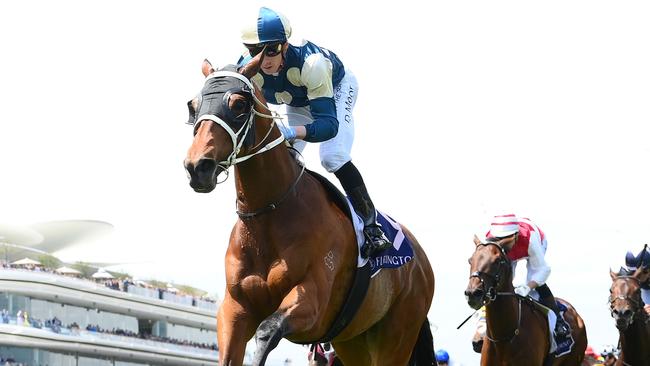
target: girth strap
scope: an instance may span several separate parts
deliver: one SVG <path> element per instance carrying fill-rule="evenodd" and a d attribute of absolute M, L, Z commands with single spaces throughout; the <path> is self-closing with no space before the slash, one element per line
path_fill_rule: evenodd
<path fill-rule="evenodd" d="M 359 309 L 361 304 L 365 298 L 369 286 L 371 269 L 369 260 L 363 267 L 357 268 L 352 285 L 347 295 L 346 300 L 327 333 L 318 340 L 307 342 L 295 342 L 301 344 L 306 344 L 325 343 L 329 342 L 337 336 L 352 320 Z"/>

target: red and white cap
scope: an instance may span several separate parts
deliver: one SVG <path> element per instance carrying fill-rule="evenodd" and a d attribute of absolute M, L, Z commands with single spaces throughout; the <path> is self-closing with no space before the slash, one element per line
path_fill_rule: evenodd
<path fill-rule="evenodd" d="M 498 215 L 493 218 L 490 229 L 489 236 L 499 238 L 506 237 L 515 233 L 519 231 L 518 218 L 513 214 L 506 214 L 504 215 Z"/>

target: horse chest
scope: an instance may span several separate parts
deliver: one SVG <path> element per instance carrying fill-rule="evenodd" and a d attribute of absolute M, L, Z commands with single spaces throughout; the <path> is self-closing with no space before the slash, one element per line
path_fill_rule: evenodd
<path fill-rule="evenodd" d="M 287 293 L 292 286 L 289 276 L 289 272 L 285 265 L 276 265 L 269 269 L 265 275 L 258 273 L 251 273 L 243 276 L 238 286 L 247 299 L 252 303 L 257 304 L 267 304 L 274 306 L 281 301 L 282 297 Z"/>

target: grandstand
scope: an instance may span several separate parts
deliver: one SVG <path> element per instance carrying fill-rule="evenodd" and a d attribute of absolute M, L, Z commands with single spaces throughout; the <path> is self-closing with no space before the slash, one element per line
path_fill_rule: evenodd
<path fill-rule="evenodd" d="M 195 294 L 185 293 L 171 285 L 160 287 L 156 281 L 140 281 L 109 271 L 97 270 L 89 277 L 79 265 L 61 263 L 56 269 L 42 264 L 39 260 L 45 258 L 42 248 L 30 253 L 30 247 L 14 245 L 8 249 L 4 241 L 2 264 L 0 271 L 0 364 L 29 366 L 46 365 L 79 366 L 184 365 L 215 365 L 218 361 L 218 351 L 216 343 L 216 318 L 217 300 Z M 26 255 L 21 259 L 15 257 Z"/>

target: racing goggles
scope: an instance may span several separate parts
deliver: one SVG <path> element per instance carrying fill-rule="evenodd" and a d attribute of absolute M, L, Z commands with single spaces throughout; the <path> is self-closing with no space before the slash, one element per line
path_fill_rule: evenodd
<path fill-rule="evenodd" d="M 256 56 L 265 49 L 265 56 L 270 57 L 274 57 L 282 52 L 282 43 L 265 43 L 267 44 L 261 43 L 263 44 L 254 44 L 256 45 L 245 44 L 245 46 L 248 50 L 252 58 Z M 266 50 L 265 48 L 266 45 Z"/>

